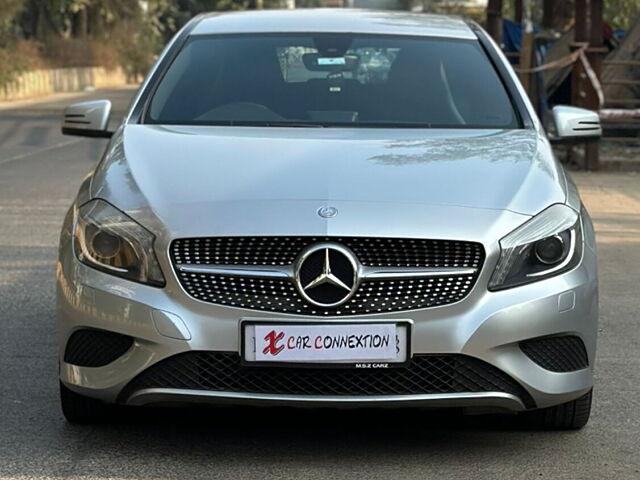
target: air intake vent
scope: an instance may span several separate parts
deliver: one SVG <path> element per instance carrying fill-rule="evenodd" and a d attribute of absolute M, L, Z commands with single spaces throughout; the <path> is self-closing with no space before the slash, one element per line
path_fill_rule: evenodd
<path fill-rule="evenodd" d="M 517 396 L 527 408 L 536 407 L 533 399 L 520 384 L 497 368 L 476 358 L 462 355 L 415 355 L 407 367 L 383 369 L 365 369 L 326 367 L 306 368 L 242 366 L 238 353 L 194 351 L 176 355 L 163 360 L 144 371 L 129 383 L 118 398 L 123 403 L 136 391 L 152 388 L 163 388 L 229 392 L 258 393 L 280 395 L 380 396 L 389 395 L 412 395 L 475 392 L 503 392 Z"/>
<path fill-rule="evenodd" d="M 131 347 L 133 343 L 133 338 L 119 334 L 101 330 L 83 329 L 74 332 L 68 340 L 63 361 L 74 365 L 86 367 L 98 367 L 106 365 L 114 361 L 128 351 Z"/>
<path fill-rule="evenodd" d="M 586 350 L 583 342 L 579 337 L 571 335 L 564 336 L 544 337 L 520 342 L 520 348 L 529 358 L 542 367 L 553 372 L 569 372 L 587 368 L 589 364 Z"/>

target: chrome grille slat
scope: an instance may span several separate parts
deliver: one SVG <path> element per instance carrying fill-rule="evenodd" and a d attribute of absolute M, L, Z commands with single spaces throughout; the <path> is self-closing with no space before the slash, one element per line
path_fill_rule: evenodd
<path fill-rule="evenodd" d="M 292 269 L 287 266 L 274 266 L 252 265 L 242 266 L 210 265 L 178 265 L 177 269 L 182 272 L 189 273 L 201 273 L 213 275 L 222 275 L 267 278 L 291 278 L 293 273 Z"/>
<path fill-rule="evenodd" d="M 229 266 L 223 265 L 197 264 L 199 265 L 177 265 L 177 269 L 181 272 L 190 273 L 201 273 L 215 275 L 222 275 L 267 278 L 293 278 L 293 269 L 289 266 L 241 265 L 243 266 L 233 265 Z M 472 268 L 432 268 L 398 267 L 362 267 L 359 276 L 363 279 L 392 279 L 415 278 L 423 278 L 454 275 L 474 275 L 478 269 Z"/>
<path fill-rule="evenodd" d="M 458 268 L 454 267 L 436 268 L 427 267 L 423 268 L 417 267 L 362 267 L 361 278 L 366 279 L 376 279 L 385 280 L 400 279 L 423 278 L 449 276 L 474 275 L 477 271 L 477 268 Z"/>
<path fill-rule="evenodd" d="M 474 285 L 484 261 L 484 250 L 481 244 L 473 242 L 439 240 L 342 237 L 218 237 L 174 240 L 170 248 L 171 258 L 180 282 L 189 295 L 201 301 L 255 310 L 307 315 L 330 316 L 356 315 L 419 309 L 449 304 L 463 299 Z M 310 305 L 300 296 L 291 279 L 294 262 L 302 250 L 313 243 L 329 241 L 345 245 L 354 252 L 361 264 L 362 282 L 352 299 L 336 308 L 324 308 Z"/>

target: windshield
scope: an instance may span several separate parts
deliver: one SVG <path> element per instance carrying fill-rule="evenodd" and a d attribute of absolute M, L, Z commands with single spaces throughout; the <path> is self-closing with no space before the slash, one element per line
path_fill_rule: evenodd
<path fill-rule="evenodd" d="M 245 35 L 192 37 L 177 56 L 161 80 L 149 105 L 145 119 L 146 123 L 206 125 L 402 127 L 427 128 L 519 128 L 518 120 L 509 97 L 491 62 L 477 41 L 421 37 L 346 34 L 314 34 L 268 35 Z"/>

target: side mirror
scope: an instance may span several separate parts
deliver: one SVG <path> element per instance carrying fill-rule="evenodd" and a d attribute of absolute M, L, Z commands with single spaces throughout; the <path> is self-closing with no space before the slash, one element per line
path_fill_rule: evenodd
<path fill-rule="evenodd" d="M 110 138 L 114 133 L 107 130 L 111 111 L 111 102 L 108 100 L 98 100 L 73 104 L 67 107 L 64 111 L 62 122 L 62 134 L 80 136 Z"/>
<path fill-rule="evenodd" d="M 590 110 L 569 106 L 557 106 L 553 108 L 553 116 L 556 128 L 557 136 L 559 140 L 578 139 L 595 139 L 602 135 L 600 120 L 598 113 Z"/>

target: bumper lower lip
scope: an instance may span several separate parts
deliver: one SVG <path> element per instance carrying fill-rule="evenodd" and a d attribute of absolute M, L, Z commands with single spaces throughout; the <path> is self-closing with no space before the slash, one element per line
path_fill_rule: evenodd
<path fill-rule="evenodd" d="M 513 395 L 501 392 L 411 395 L 391 395 L 366 397 L 358 396 L 338 396 L 280 395 L 249 393 L 225 392 L 206 392 L 198 390 L 151 388 L 134 392 L 125 402 L 130 405 L 170 404 L 174 403 L 197 404 L 220 404 L 229 403 L 234 404 L 257 405 L 304 406 L 314 407 L 321 406 L 331 407 L 354 406 L 408 406 L 441 408 L 442 407 L 485 407 L 500 408 L 511 411 L 523 411 L 525 407 L 519 398 Z"/>

